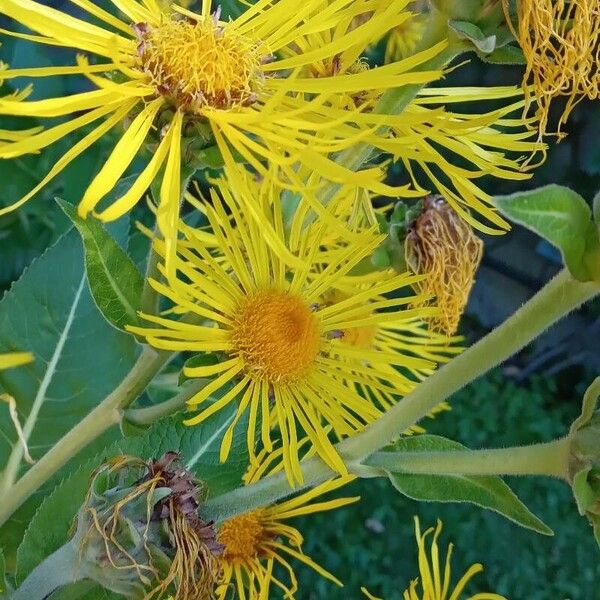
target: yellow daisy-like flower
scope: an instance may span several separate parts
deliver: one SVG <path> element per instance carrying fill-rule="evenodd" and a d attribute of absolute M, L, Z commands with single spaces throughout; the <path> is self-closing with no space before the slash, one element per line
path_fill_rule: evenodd
<path fill-rule="evenodd" d="M 451 573 L 451 560 L 453 545 L 449 545 L 443 567 L 440 562 L 440 556 L 438 541 L 442 528 L 442 522 L 438 520 L 436 528 L 429 528 L 422 535 L 418 518 L 415 516 L 415 531 L 418 548 L 419 577 L 412 580 L 410 586 L 403 592 L 403 600 L 507 600 L 504 596 L 494 593 L 482 592 L 467 596 L 464 595 L 465 588 L 475 575 L 483 571 L 483 566 L 478 563 L 473 565 L 464 573 L 456 584 L 452 588 Z M 362 592 L 371 600 L 382 600 L 372 595 L 363 587 Z M 426 548 L 427 538 L 432 534 L 430 550 Z"/>
<path fill-rule="evenodd" d="M 214 137 L 229 170 L 235 167 L 235 153 L 261 172 L 265 172 L 264 160 L 292 173 L 301 164 L 331 180 L 360 184 L 391 195 L 397 191 L 379 182 L 380 169 L 369 169 L 356 173 L 333 162 L 327 155 L 375 137 L 381 120 L 394 122 L 396 115 L 362 115 L 360 109 L 348 110 L 338 107 L 337 96 L 367 90 L 383 91 L 409 84 L 420 84 L 439 78 L 440 71 L 414 72 L 415 68 L 444 50 L 446 41 L 415 56 L 383 67 L 328 77 L 314 78 L 302 73 L 308 65 L 338 56 L 347 48 L 365 46 L 405 19 L 408 0 L 339 0 L 307 0 L 299 10 L 297 0 L 259 0 L 233 21 L 221 21 L 219 8 L 212 14 L 211 0 L 203 0 L 200 15 L 175 4 L 167 11 L 155 0 L 110 0 L 125 17 L 121 20 L 89 0 L 71 0 L 102 27 L 31 0 L 3 0 L 0 12 L 41 35 L 4 32 L 39 43 L 75 48 L 87 55 L 78 57 L 77 65 L 9 70 L 4 73 L 6 78 L 77 74 L 88 77 L 96 89 L 64 97 L 27 102 L 0 99 L 0 114 L 50 118 L 71 117 L 42 132 L 0 147 L 0 158 L 14 158 L 27 153 L 36 152 L 72 132 L 96 122 L 92 131 L 70 149 L 30 193 L 1 211 L 0 215 L 23 204 L 92 144 L 126 118 L 129 124 L 111 155 L 83 195 L 78 211 L 83 217 L 94 210 L 103 221 L 118 218 L 136 204 L 155 177 L 164 169 L 157 219 L 162 233 L 170 245 L 175 236 L 181 188 L 181 164 L 189 149 L 181 144 L 187 131 L 196 141 L 203 136 Z M 98 207 L 150 138 L 157 149 L 130 189 L 108 206 Z M 333 30 L 328 43 L 309 49 L 305 42 L 314 31 Z M 355 16 L 374 6 L 382 6 L 369 21 L 350 31 L 347 27 Z"/>
<path fill-rule="evenodd" d="M 390 138 L 378 140 L 378 147 L 400 161 L 416 187 L 432 186 L 431 191 L 442 195 L 457 213 L 474 228 L 495 236 L 502 233 L 510 227 L 492 205 L 492 196 L 478 185 L 477 180 L 490 176 L 498 179 L 519 180 L 529 179 L 532 175 L 524 170 L 523 158 L 544 149 L 544 145 L 530 138 L 535 135 L 526 126 L 532 122 L 515 116 L 525 105 L 522 89 L 512 86 L 503 87 L 435 88 L 423 89 L 401 115 L 406 117 L 405 124 L 392 127 L 393 134 Z M 451 107 L 456 103 L 508 101 L 507 105 L 483 113 L 456 112 Z M 476 215 L 481 215 L 487 222 L 482 222 Z"/>
<path fill-rule="evenodd" d="M 31 465 L 35 462 L 30 455 L 28 450 L 27 439 L 22 429 L 19 419 L 16 403 L 14 398 L 8 394 L 4 393 L 0 393 L 0 401 L 5 402 L 8 406 L 10 418 L 16 431 L 19 442 L 23 448 L 23 454 L 26 461 Z M 14 352 L 12 353 L 4 353 L 0 354 L 0 371 L 25 365 L 31 363 L 34 359 L 33 353 L 27 352 Z"/>
<path fill-rule="evenodd" d="M 347 470 L 323 427 L 328 424 L 337 438 L 351 435 L 378 417 L 393 401 L 414 388 L 418 381 L 431 372 L 446 346 L 422 332 L 412 337 L 409 330 L 416 321 L 435 314 L 436 308 L 405 309 L 406 305 L 420 301 L 418 296 L 411 297 L 409 289 L 420 277 L 389 270 L 363 276 L 350 274 L 353 268 L 372 253 L 383 237 L 369 230 L 353 235 L 352 243 L 327 251 L 326 260 L 319 253 L 328 228 L 320 218 L 305 228 L 305 210 L 298 210 L 290 225 L 288 240 L 280 202 L 274 202 L 246 188 L 246 197 L 238 198 L 223 180 L 218 186 L 225 204 L 213 190 L 211 203 L 203 207 L 219 249 L 208 248 L 203 240 L 206 233 L 180 224 L 181 235 L 174 264 L 178 274 L 165 285 L 155 281 L 151 285 L 174 303 L 174 312 L 200 318 L 202 325 L 145 314 L 141 316 L 157 326 L 129 328 L 159 349 L 215 353 L 218 363 L 184 368 L 187 377 L 216 377 L 191 399 L 188 406 L 193 410 L 217 393 L 220 398 L 186 421 L 191 426 L 199 423 L 233 401 L 238 401 L 237 415 L 224 436 L 220 459 L 227 459 L 235 426 L 243 414 L 249 412 L 248 447 L 253 458 L 257 423 L 263 445 L 269 452 L 272 448 L 271 429 L 275 424 L 283 441 L 285 471 L 291 483 L 303 481 L 297 452 L 301 431 L 308 436 L 322 459 L 334 470 L 344 475 Z M 281 254 L 265 241 L 264 232 L 267 224 L 280 236 L 279 246 L 293 248 L 298 262 L 291 269 Z M 347 342 L 371 326 L 381 328 L 381 341 L 357 346 Z M 354 288 L 355 294 L 344 299 L 330 297 L 339 282 Z M 261 209 L 262 221 L 243 212 L 248 205 L 256 205 Z M 156 250 L 165 257 L 165 243 L 156 241 Z M 390 292 L 405 292 L 404 296 L 387 297 Z M 213 253 L 221 253 L 227 259 L 219 260 Z M 266 181 L 263 188 L 270 190 L 272 185 Z"/>
<path fill-rule="evenodd" d="M 234 595 L 240 600 L 269 600 L 271 585 L 278 587 L 286 598 L 293 598 L 298 586 L 293 567 L 289 562 L 290 558 L 300 561 L 337 585 L 343 585 L 340 581 L 302 552 L 303 539 L 300 532 L 285 521 L 298 516 L 336 509 L 358 501 L 359 497 L 334 499 L 328 501 L 312 502 L 319 496 L 338 489 L 350 481 L 353 477 L 343 477 L 335 480 L 330 480 L 294 498 L 272 506 L 258 509 L 228 519 L 218 528 L 217 539 L 224 547 L 220 560 L 223 571 L 223 579 L 217 590 L 217 600 L 223 600 Z M 278 566 L 287 572 L 288 581 L 284 582 L 275 574 Z"/>

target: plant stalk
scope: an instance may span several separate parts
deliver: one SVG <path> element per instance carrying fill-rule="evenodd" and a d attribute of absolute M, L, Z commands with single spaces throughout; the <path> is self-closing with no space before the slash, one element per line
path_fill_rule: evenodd
<path fill-rule="evenodd" d="M 360 433 L 339 443 L 335 446 L 347 465 L 357 464 L 399 436 L 409 427 L 417 422 L 438 404 L 463 387 L 502 362 L 525 346 L 559 319 L 600 293 L 600 283 L 580 282 L 572 278 L 567 270 L 563 270 L 500 326 L 426 379 L 413 391 Z M 204 506 L 204 517 L 218 521 L 233 515 L 273 503 L 291 493 L 284 474 L 280 473 L 262 480 L 257 483 L 210 500 Z M 315 485 L 335 475 L 319 458 L 313 458 L 303 463 L 304 483 L 300 489 Z"/>
<path fill-rule="evenodd" d="M 372 467 L 378 467 L 391 472 L 421 474 L 502 475 L 544 475 L 567 480 L 570 449 L 570 441 L 567 437 L 549 442 L 526 446 L 476 450 L 462 450 L 443 452 L 376 452 L 368 458 L 367 464 Z"/>
<path fill-rule="evenodd" d="M 0 526 L 4 523 L 33 493 L 82 449 L 112 426 L 121 422 L 123 409 L 138 397 L 157 373 L 162 369 L 173 356 L 171 352 L 158 352 L 146 345 L 136 363 L 116 389 L 107 396 L 104 400 L 70 431 L 65 435 L 7 491 L 0 501 Z"/>
<path fill-rule="evenodd" d="M 207 379 L 196 379 L 183 388 L 181 392 L 168 400 L 149 407 L 128 409 L 124 411 L 123 418 L 131 423 L 142 426 L 149 425 L 162 418 L 172 415 L 185 407 L 188 400 L 204 388 L 207 382 Z"/>

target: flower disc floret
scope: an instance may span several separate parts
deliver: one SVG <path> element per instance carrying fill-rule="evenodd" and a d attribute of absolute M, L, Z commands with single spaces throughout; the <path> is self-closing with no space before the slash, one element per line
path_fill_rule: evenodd
<path fill-rule="evenodd" d="M 290 382 L 307 375 L 317 358 L 321 343 L 321 334 L 317 317 L 306 302 L 301 298 L 290 293 L 267 290 L 244 297 L 240 304 L 232 336 L 234 345 L 247 370 L 264 377 L 270 382 Z"/>
<path fill-rule="evenodd" d="M 268 540 L 272 539 L 273 535 L 267 535 L 262 522 L 262 510 L 258 509 L 231 518 L 224 521 L 218 532 L 218 542 L 224 546 L 223 556 L 225 560 L 246 562 L 257 558 L 261 552 L 261 544 Z"/>
<path fill-rule="evenodd" d="M 139 40 L 138 52 L 140 59 L 139 68 L 150 77 L 151 83 L 160 95 L 167 97 L 174 105 L 188 112 L 199 113 L 206 107 L 221 109 L 251 105 L 256 99 L 256 91 L 262 78 L 260 44 L 230 28 L 223 28 L 216 18 L 197 21 L 185 18 L 173 17 L 158 25 L 139 24 L 134 27 Z"/>

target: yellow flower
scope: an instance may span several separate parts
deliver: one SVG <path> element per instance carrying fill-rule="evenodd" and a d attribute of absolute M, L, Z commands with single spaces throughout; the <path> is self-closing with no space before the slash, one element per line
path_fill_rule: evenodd
<path fill-rule="evenodd" d="M 205 246 L 206 233 L 180 223 L 180 239 L 174 264 L 178 274 L 165 285 L 153 280 L 152 286 L 174 303 L 173 312 L 188 315 L 186 322 L 146 314 L 141 315 L 156 326 L 129 328 L 156 348 L 185 351 L 215 353 L 218 363 L 184 368 L 187 377 L 216 377 L 188 402 L 192 410 L 216 394 L 219 399 L 185 422 L 194 426 L 237 399 L 238 414 L 225 434 L 221 448 L 221 460 L 227 459 L 235 426 L 243 414 L 249 412 L 248 449 L 254 457 L 255 433 L 258 423 L 263 447 L 272 451 L 271 426 L 279 429 L 284 450 L 285 471 L 291 483 L 303 481 L 297 452 L 299 431 L 303 429 L 320 456 L 333 470 L 344 475 L 347 471 L 323 427 L 330 424 L 335 437 L 349 436 L 377 418 L 391 403 L 410 390 L 436 366 L 450 341 L 429 336 L 418 328 L 415 321 L 435 314 L 436 308 L 405 309 L 406 305 L 420 300 L 407 294 L 390 298 L 383 294 L 403 292 L 421 277 L 389 271 L 354 276 L 349 273 L 374 250 L 384 237 L 369 230 L 358 233 L 346 232 L 352 242 L 321 253 L 321 241 L 329 230 L 326 222 L 335 220 L 318 218 L 306 229 L 306 203 L 301 203 L 290 224 L 288 237 L 280 202 L 272 200 L 273 183 L 265 179 L 256 195 L 247 187 L 242 199 L 221 180 L 218 187 L 225 204 L 213 189 L 212 202 L 202 205 L 219 248 Z M 354 294 L 344 299 L 330 297 L 338 284 L 354 289 Z M 359 348 L 351 342 L 378 327 L 371 346 L 362 341 Z M 268 244 L 264 238 L 268 229 L 278 233 L 278 243 Z M 297 261 L 291 268 L 281 256 L 294 252 Z M 155 249 L 164 257 L 166 244 L 156 240 Z M 251 217 L 246 211 L 253 205 L 263 217 Z M 189 322 L 193 315 L 201 324 Z"/>
<path fill-rule="evenodd" d="M 337 585 L 342 585 L 340 581 L 301 551 L 303 540 L 300 532 L 285 521 L 298 516 L 336 509 L 357 501 L 359 497 L 334 499 L 329 501 L 311 502 L 322 495 L 338 489 L 350 481 L 353 477 L 344 477 L 334 480 L 330 480 L 294 498 L 272 506 L 258 509 L 228 519 L 218 528 L 217 539 L 225 548 L 220 559 L 223 570 L 223 578 L 216 595 L 218 600 L 224 600 L 232 590 L 236 590 L 238 600 L 269 600 L 271 584 L 282 590 L 276 597 L 293 598 L 298 586 L 295 574 L 289 558 L 300 561 Z M 287 572 L 288 581 L 283 582 L 275 572 L 278 566 Z"/>
<path fill-rule="evenodd" d="M 424 279 L 416 283 L 417 288 L 427 299 L 421 304 L 425 306 L 433 301 L 439 309 L 439 313 L 430 319 L 431 327 L 448 335 L 455 335 L 475 279 L 475 275 L 483 254 L 483 242 L 473 232 L 470 226 L 439 196 L 428 196 L 425 200 L 424 211 L 413 223 L 408 233 L 405 244 L 407 263 L 414 272 L 426 275 Z"/>
<path fill-rule="evenodd" d="M 492 196 L 476 184 L 477 180 L 489 176 L 500 179 L 525 180 L 532 176 L 524 170 L 523 157 L 544 149 L 544 145 L 529 139 L 534 134 L 525 127 L 531 122 L 513 116 L 524 106 L 523 91 L 517 86 L 499 87 L 437 88 L 423 89 L 400 116 L 406 118 L 405 123 L 392 126 L 392 137 L 377 140 L 378 147 L 402 163 L 415 188 L 431 188 L 432 193 L 440 193 L 457 213 L 473 227 L 485 233 L 499 235 L 510 226 L 496 211 L 492 204 Z M 497 109 L 481 113 L 456 112 L 450 108 L 455 103 L 505 101 L 509 102 Z"/>
<path fill-rule="evenodd" d="M 0 370 L 7 369 L 24 365 L 29 363 L 33 361 L 33 355 L 28 352 L 17 352 L 13 353 L 6 353 L 0 354 Z"/>
<path fill-rule="evenodd" d="M 129 124 L 107 161 L 83 195 L 78 212 L 84 216 L 95 210 L 99 219 L 112 220 L 129 211 L 164 167 L 157 220 L 164 238 L 171 241 L 176 233 L 181 181 L 181 163 L 190 148 L 181 146 L 186 133 L 198 138 L 211 132 L 229 169 L 235 168 L 234 153 L 264 173 L 264 160 L 277 165 L 291 177 L 300 164 L 334 181 L 363 184 L 381 193 L 393 194 L 398 191 L 379 182 L 380 168 L 354 172 L 333 162 L 327 155 L 373 139 L 382 120 L 396 121 L 397 115 L 362 115 L 359 107 L 349 111 L 338 106 L 338 96 L 368 90 L 382 91 L 409 84 L 420 84 L 439 78 L 440 71 L 415 72 L 411 71 L 443 50 L 447 41 L 408 59 L 378 68 L 316 78 L 302 74 L 307 66 L 338 56 L 348 48 L 366 47 L 372 40 L 405 20 L 407 0 L 386 0 L 373 18 L 351 31 L 347 29 L 353 18 L 375 3 L 370 0 L 353 1 L 307 0 L 299 10 L 297 0 L 259 0 L 233 21 L 221 21 L 219 8 L 211 15 L 211 0 L 203 0 L 200 15 L 175 4 L 166 12 L 156 0 L 111 0 L 124 16 L 122 21 L 89 0 L 72 1 L 101 25 L 79 19 L 33 0 L 3 0 L 0 11 L 41 35 L 9 33 L 38 43 L 77 48 L 93 58 L 93 62 L 79 55 L 77 65 L 7 70 L 5 78 L 81 74 L 90 78 L 96 89 L 64 97 L 28 102 L 0 99 L 0 114 L 46 118 L 71 117 L 39 134 L 0 147 L 0 158 L 12 158 L 40 150 L 68 134 L 96 122 L 96 126 L 68 151 L 30 193 L 1 211 L 0 215 L 23 204 L 99 138 L 127 118 Z M 107 206 L 98 207 L 150 138 L 156 145 L 155 152 L 130 189 Z M 306 40 L 316 31 L 333 31 L 326 45 L 307 47 Z"/>
<path fill-rule="evenodd" d="M 503 1 L 507 21 L 524 53 L 527 63 L 524 79 L 526 98 L 525 113 L 529 111 L 531 104 L 535 102 L 540 136 L 546 132 L 551 101 L 563 95 L 568 99 L 558 123 L 557 134 L 561 138 L 560 128 L 567 120 L 572 110 L 579 101 L 586 97 L 592 100 L 600 98 L 600 11 L 597 0 L 520 0 L 516 1 L 518 22 L 516 29 L 511 20 L 508 0 Z"/>
<path fill-rule="evenodd" d="M 403 600 L 507 600 L 504 596 L 495 593 L 485 592 L 472 595 L 464 596 L 464 589 L 475 575 L 483 571 L 483 566 L 478 563 L 470 566 L 451 590 L 451 560 L 453 545 L 449 545 L 443 567 L 440 562 L 440 556 L 437 542 L 442 529 L 442 522 L 438 520 L 436 528 L 429 528 L 421 535 L 419 519 L 415 516 L 415 531 L 418 548 L 419 577 L 412 580 L 410 585 L 403 593 Z M 365 588 L 360 588 L 369 600 L 380 600 L 368 592 Z M 429 553 L 426 547 L 427 538 L 433 533 Z"/>

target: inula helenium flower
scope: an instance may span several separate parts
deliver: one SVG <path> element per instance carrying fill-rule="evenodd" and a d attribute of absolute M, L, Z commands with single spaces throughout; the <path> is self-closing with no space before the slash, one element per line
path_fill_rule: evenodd
<path fill-rule="evenodd" d="M 406 309 L 407 304 L 419 302 L 419 296 L 411 296 L 408 287 L 422 277 L 396 273 L 390 269 L 362 276 L 350 273 L 384 238 L 370 230 L 355 234 L 351 244 L 340 245 L 338 249 L 321 251 L 322 241 L 331 230 L 320 218 L 304 229 L 305 211 L 297 211 L 286 236 L 281 203 L 247 187 L 243 201 L 222 181 L 218 186 L 224 202 L 213 191 L 211 204 L 202 205 L 214 237 L 218 240 L 218 249 L 205 246 L 206 232 L 180 224 L 181 235 L 174 264 L 178 276 L 165 285 L 154 280 L 151 285 L 174 303 L 173 312 L 196 318 L 196 323 L 143 314 L 150 326 L 129 328 L 158 349 L 212 353 L 214 360 L 183 369 L 187 377 L 215 377 L 188 402 L 190 409 L 200 409 L 198 415 L 188 417 L 186 424 L 196 425 L 231 402 L 238 401 L 237 415 L 225 435 L 221 450 L 221 460 L 227 459 L 234 429 L 242 415 L 249 413 L 248 449 L 254 457 L 255 432 L 259 424 L 262 445 L 270 450 L 273 444 L 271 429 L 276 426 L 283 441 L 285 469 L 290 482 L 302 481 L 297 444 L 302 429 L 329 467 L 342 474 L 348 472 L 323 427 L 328 424 L 336 437 L 349 436 L 374 420 L 435 367 L 437 355 L 441 361 L 444 347 L 436 337 L 431 344 L 424 330 L 412 336 L 415 320 L 435 315 L 436 307 Z M 280 236 L 278 246 L 293 248 L 299 262 L 291 269 L 283 256 L 264 240 L 265 223 Z M 242 210 L 252 202 L 262 208 L 262 225 Z M 336 292 L 336 286 L 342 284 L 354 293 L 341 298 Z M 165 245 L 157 240 L 155 249 L 164 257 Z M 205 402 L 215 394 L 218 400 L 209 405 Z M 389 292 L 405 294 L 387 298 Z M 265 180 L 264 190 L 273 189 Z"/>
<path fill-rule="evenodd" d="M 157 219 L 163 236 L 168 240 L 175 238 L 181 181 L 181 162 L 193 159 L 193 149 L 181 144 L 188 133 L 197 145 L 216 143 L 229 169 L 238 158 L 246 161 L 262 173 L 265 160 L 290 173 L 299 163 L 333 180 L 365 185 L 385 194 L 395 191 L 379 181 L 380 168 L 356 172 L 334 163 L 327 155 L 377 136 L 377 126 L 383 121 L 395 122 L 396 115 L 363 115 L 361 107 L 340 107 L 339 98 L 353 92 L 378 91 L 435 80 L 440 71 L 410 72 L 444 49 L 446 41 L 411 58 L 373 69 L 352 69 L 362 49 L 411 16 L 403 11 L 409 0 L 345 0 L 332 3 L 328 0 L 308 0 L 299 7 L 297 0 L 259 0 L 235 20 L 221 20 L 219 7 L 211 8 L 211 0 L 203 0 L 199 15 L 174 4 L 167 10 L 155 0 L 111 0 L 123 16 L 123 21 L 89 0 L 71 0 L 94 20 L 94 24 L 32 0 L 3 0 L 0 13 L 12 18 L 40 35 L 10 33 L 38 43 L 76 48 L 81 53 L 74 66 L 15 69 L 4 72 L 5 78 L 77 74 L 88 77 L 95 89 L 72 95 L 28 102 L 0 98 L 0 114 L 44 118 L 71 117 L 37 134 L 0 147 L 0 158 L 13 158 L 40 150 L 72 132 L 94 123 L 94 128 L 66 152 L 32 191 L 0 213 L 15 209 L 33 196 L 82 152 L 125 119 L 130 123 L 116 144 L 111 155 L 83 195 L 78 211 L 83 217 L 93 211 L 103 220 L 114 220 L 135 205 L 156 176 L 164 169 Z M 108 205 L 101 204 L 147 141 L 155 143 L 156 150 L 129 190 Z M 339 65 L 334 74 L 314 76 L 310 66 L 329 59 Z M 327 43 L 312 48 L 308 41 L 313 32 L 331 30 Z M 354 17 L 374 7 L 373 17 L 351 31 L 348 26 Z"/>
<path fill-rule="evenodd" d="M 442 530 L 442 522 L 438 520 L 436 527 L 432 527 L 421 533 L 419 520 L 415 516 L 415 532 L 418 548 L 419 576 L 411 581 L 410 586 L 403 592 L 402 600 L 507 600 L 504 596 L 489 592 L 482 592 L 471 595 L 465 595 L 465 589 L 476 574 L 483 571 L 483 566 L 478 563 L 470 566 L 454 586 L 452 585 L 451 574 L 451 561 L 453 545 L 449 544 L 445 560 L 441 562 L 438 540 Z M 366 589 L 361 588 L 369 600 L 382 600 L 369 593 Z M 428 539 L 432 535 L 429 552 L 426 546 Z M 385 600 L 401 600 L 400 595 Z"/>
<path fill-rule="evenodd" d="M 266 600 L 277 597 L 293 598 L 299 587 L 290 558 L 302 562 L 324 577 L 341 586 L 341 582 L 302 551 L 303 538 L 300 532 L 285 521 L 294 517 L 336 509 L 357 501 L 359 497 L 334 499 L 329 501 L 311 502 L 320 496 L 338 489 L 353 478 L 344 477 L 336 480 L 330 480 L 290 500 L 235 516 L 223 522 L 218 529 L 217 540 L 225 547 L 220 560 L 223 570 L 223 579 L 217 591 L 218 600 L 229 598 L 235 589 L 240 600 Z M 282 581 L 278 570 L 282 570 L 287 581 Z M 279 589 L 270 595 L 271 585 Z"/>

